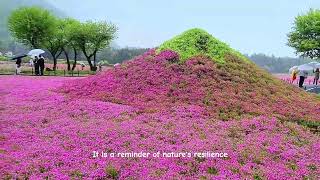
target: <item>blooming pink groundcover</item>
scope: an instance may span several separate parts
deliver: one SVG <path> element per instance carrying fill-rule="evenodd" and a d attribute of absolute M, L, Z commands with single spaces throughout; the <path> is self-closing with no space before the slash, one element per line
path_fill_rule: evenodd
<path fill-rule="evenodd" d="M 76 83 L 81 79 L 72 79 L 57 77 L 36 77 L 0 76 L 0 177 L 6 179 L 130 179 L 257 179 L 319 179 L 320 169 L 320 142 L 319 136 L 294 123 L 288 122 L 281 122 L 275 118 L 263 116 L 238 120 L 222 121 L 210 118 L 201 106 L 184 104 L 172 106 L 168 109 L 152 112 L 142 111 L 139 107 L 97 100 L 90 98 L 71 97 L 56 90 L 66 83 Z M 228 153 L 228 158 L 201 158 L 195 157 L 181 158 L 147 158 L 93 157 L 93 151 L 116 152 L 203 152 L 211 151 Z"/>

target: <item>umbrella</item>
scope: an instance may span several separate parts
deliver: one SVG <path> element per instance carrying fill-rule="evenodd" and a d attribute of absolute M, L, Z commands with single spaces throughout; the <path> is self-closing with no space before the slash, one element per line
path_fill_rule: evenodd
<path fill-rule="evenodd" d="M 316 63 L 318 64 L 315 64 L 315 68 L 320 68 L 320 63 Z"/>
<path fill-rule="evenodd" d="M 312 71 L 314 69 L 311 65 L 307 64 L 303 64 L 303 65 L 298 66 L 298 70 L 301 71 Z"/>
<path fill-rule="evenodd" d="M 16 56 L 15 56 L 11 59 L 13 60 L 20 59 L 18 58 L 23 58 L 27 56 L 26 54 L 21 54 Z"/>
<path fill-rule="evenodd" d="M 26 54 L 32 57 L 37 56 L 39 56 L 41 54 L 45 53 L 45 51 L 41 49 L 34 49 L 28 52 L 30 53 Z"/>
<path fill-rule="evenodd" d="M 318 67 L 320 63 L 314 61 L 309 63 L 308 64 L 308 65 L 314 67 L 312 68 L 317 68 L 317 65 Z"/>
<path fill-rule="evenodd" d="M 294 70 L 298 70 L 298 66 L 294 66 L 290 68 L 289 71 L 290 75 Z"/>

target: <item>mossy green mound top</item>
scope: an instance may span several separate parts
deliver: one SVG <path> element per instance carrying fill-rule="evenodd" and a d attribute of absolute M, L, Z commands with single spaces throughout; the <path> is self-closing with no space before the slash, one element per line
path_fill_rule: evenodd
<path fill-rule="evenodd" d="M 242 58 L 246 61 L 249 61 L 245 57 L 238 52 L 229 47 L 226 43 L 222 42 L 214 37 L 210 34 L 203 30 L 198 28 L 194 28 L 186 31 L 179 35 L 163 43 L 157 50 L 157 52 L 170 49 L 180 54 L 180 59 L 182 62 L 192 57 L 199 55 L 205 55 L 213 59 L 219 63 L 225 63 L 225 54 L 232 54 Z"/>

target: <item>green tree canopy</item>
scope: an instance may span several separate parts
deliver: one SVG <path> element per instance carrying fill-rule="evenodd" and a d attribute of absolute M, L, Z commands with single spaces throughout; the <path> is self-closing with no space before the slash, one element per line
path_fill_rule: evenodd
<path fill-rule="evenodd" d="M 12 36 L 20 42 L 24 44 L 33 48 L 39 48 L 47 36 L 53 33 L 54 29 L 55 17 L 47 10 L 37 7 L 22 7 L 12 12 L 8 19 L 8 27 L 10 31 Z"/>
<path fill-rule="evenodd" d="M 73 35 L 74 41 L 75 39 L 77 45 L 81 51 L 82 51 L 86 58 L 91 68 L 91 70 L 95 70 L 96 68 L 96 56 L 98 52 L 110 44 L 112 40 L 116 38 L 117 27 L 113 24 L 105 22 L 97 22 L 87 21 L 89 22 L 82 23 L 79 28 L 75 29 L 74 30 Z M 93 63 L 91 62 L 93 57 Z"/>
<path fill-rule="evenodd" d="M 72 69 L 75 69 L 77 54 L 78 54 L 77 50 L 82 51 L 88 62 L 92 70 L 96 70 L 96 61 L 97 53 L 109 45 L 116 36 L 117 28 L 114 24 L 108 23 L 103 21 L 99 22 L 88 21 L 84 23 L 80 23 L 79 21 L 69 18 L 65 19 L 61 19 L 54 16 L 47 10 L 42 9 L 38 7 L 23 7 L 14 11 L 11 15 L 8 20 L 9 21 L 8 26 L 13 36 L 20 42 L 33 48 L 44 48 L 49 51 L 53 58 L 54 62 L 54 70 L 56 67 L 57 59 L 64 51 L 68 65 L 68 70 L 71 70 L 69 59 L 69 49 L 73 49 L 74 53 L 74 64 Z"/>
<path fill-rule="evenodd" d="M 76 33 L 79 28 L 81 28 L 81 24 L 78 20 L 70 18 L 65 18 L 64 21 L 66 25 L 65 30 L 65 36 L 64 40 L 67 47 L 78 48 L 78 47 L 76 39 L 77 37 Z"/>
<path fill-rule="evenodd" d="M 300 15 L 295 18 L 294 26 L 292 27 L 293 31 L 288 34 L 288 45 L 296 50 L 296 53 L 301 56 L 308 57 L 313 59 L 320 58 L 320 10 L 315 10 L 311 9 L 309 12 L 303 15 Z"/>
<path fill-rule="evenodd" d="M 73 51 L 74 56 L 73 59 L 74 60 L 73 63 L 72 70 L 74 70 L 76 66 L 78 53 L 79 47 L 76 40 L 76 36 L 75 32 L 77 32 L 77 29 L 81 27 L 81 23 L 78 20 L 70 18 L 65 18 L 64 21 L 66 25 L 65 30 L 64 43 L 64 47 L 63 49 L 67 62 L 69 72 L 71 69 L 69 58 L 69 53 L 71 48 Z"/>
<path fill-rule="evenodd" d="M 43 40 L 40 45 L 40 47 L 42 47 L 48 50 L 50 53 L 53 59 L 54 63 L 54 70 L 55 70 L 57 62 L 58 57 L 60 56 L 66 43 L 67 43 L 65 39 L 66 33 L 66 29 L 67 23 L 65 20 L 56 18 L 52 23 L 53 27 L 53 31 L 45 36 L 43 39 Z"/>

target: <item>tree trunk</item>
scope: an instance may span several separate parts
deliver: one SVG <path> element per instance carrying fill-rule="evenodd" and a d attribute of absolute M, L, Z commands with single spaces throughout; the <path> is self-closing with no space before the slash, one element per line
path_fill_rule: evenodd
<path fill-rule="evenodd" d="M 91 57 L 86 57 L 89 65 L 90 66 L 90 70 L 93 71 L 94 68 L 92 62 L 91 61 Z"/>
<path fill-rule="evenodd" d="M 51 53 L 53 58 L 54 63 L 53 70 L 56 71 L 57 64 L 57 60 L 60 55 L 61 55 L 62 51 L 62 49 L 58 54 L 56 53 Z"/>
<path fill-rule="evenodd" d="M 74 47 L 74 60 L 72 68 L 72 71 L 74 71 L 75 67 L 76 69 L 77 61 L 77 51 Z"/>
<path fill-rule="evenodd" d="M 92 55 L 93 57 L 96 52 L 96 50 L 93 54 L 89 55 L 87 53 L 85 47 L 82 47 L 82 51 L 84 54 L 89 64 L 91 72 L 92 71 L 96 71 L 97 69 L 95 63 L 95 61 L 93 65 L 91 61 Z"/>
<path fill-rule="evenodd" d="M 64 49 L 63 50 L 66 58 L 67 64 L 67 68 L 69 72 L 71 69 L 70 63 L 69 56 L 68 52 Z"/>
<path fill-rule="evenodd" d="M 56 71 L 57 64 L 57 60 L 56 56 L 53 56 L 54 65 L 53 66 L 53 71 Z"/>
<path fill-rule="evenodd" d="M 94 58 L 94 67 L 96 67 L 96 51 L 93 56 Z"/>

